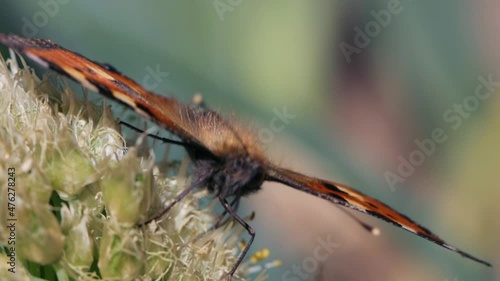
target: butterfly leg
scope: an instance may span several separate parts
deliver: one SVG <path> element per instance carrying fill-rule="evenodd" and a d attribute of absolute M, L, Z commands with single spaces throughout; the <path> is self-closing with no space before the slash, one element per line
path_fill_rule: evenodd
<path fill-rule="evenodd" d="M 232 218 L 232 217 L 225 219 L 227 220 L 222 221 L 228 213 L 225 209 L 222 214 L 218 216 L 216 223 L 209 228 L 205 233 L 199 235 L 195 240 L 197 240 L 203 236 L 227 224 Z M 239 208 L 239 204 L 241 197 L 239 198 L 234 198 L 229 205 L 232 206 L 234 211 L 237 212 L 238 208 Z M 254 213 L 252 213 L 251 217 L 250 215 L 250 220 L 254 218 Z"/>
<path fill-rule="evenodd" d="M 255 232 L 253 228 L 243 219 L 236 213 L 232 206 L 228 203 L 226 199 L 219 197 L 219 199 L 222 205 L 225 209 L 238 223 L 244 227 L 250 236 L 251 236 L 249 241 L 246 245 L 242 252 L 239 256 L 235 264 L 228 274 L 227 280 L 230 281 L 232 280 L 232 277 L 239 266 L 243 260 L 250 248 L 252 244 L 255 237 Z"/>
<path fill-rule="evenodd" d="M 174 205 L 180 201 L 187 195 L 192 192 L 195 188 L 199 187 L 204 180 L 205 179 L 199 179 L 198 181 L 194 182 L 192 182 L 188 188 L 184 189 L 181 193 L 176 196 L 173 202 L 172 202 L 164 209 L 158 214 L 152 218 L 151 218 L 142 224 L 143 225 L 148 224 L 154 220 L 158 220 L 159 219 L 167 213 Z"/>
<path fill-rule="evenodd" d="M 216 222 L 209 231 L 214 230 L 228 223 L 232 218 L 231 216 L 223 221 L 228 212 L 229 211 L 225 210 L 224 211 L 218 218 Z M 231 203 L 229 204 L 233 209 L 236 213 L 237 212 L 239 208 L 240 202 L 241 197 L 235 197 Z"/>

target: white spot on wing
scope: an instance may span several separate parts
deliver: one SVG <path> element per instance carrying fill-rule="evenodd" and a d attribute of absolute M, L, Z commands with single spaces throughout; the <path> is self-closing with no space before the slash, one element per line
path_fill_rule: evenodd
<path fill-rule="evenodd" d="M 403 229 L 404 228 L 406 230 L 416 234 L 418 233 L 413 229 L 403 225 L 401 225 Z"/>
<path fill-rule="evenodd" d="M 111 76 L 105 71 L 99 68 L 92 68 L 92 72 L 93 71 L 99 76 L 107 79 L 108 80 L 113 80 L 115 79 Z"/>
<path fill-rule="evenodd" d="M 135 102 L 132 98 L 127 95 L 122 93 L 122 92 L 117 91 L 113 91 L 112 93 L 114 97 L 124 103 L 125 103 L 136 110 L 138 110 L 137 106 Z"/>
<path fill-rule="evenodd" d="M 86 78 L 84 74 L 83 74 L 79 71 L 72 68 L 62 68 L 65 72 L 76 80 L 80 83 L 85 87 L 95 92 L 99 92 L 98 88 L 94 85 L 89 82 Z"/>
<path fill-rule="evenodd" d="M 26 55 L 27 56 L 32 60 L 41 65 L 42 67 L 49 68 L 49 64 L 45 61 L 39 57 L 35 55 L 29 53 L 25 53 Z"/>

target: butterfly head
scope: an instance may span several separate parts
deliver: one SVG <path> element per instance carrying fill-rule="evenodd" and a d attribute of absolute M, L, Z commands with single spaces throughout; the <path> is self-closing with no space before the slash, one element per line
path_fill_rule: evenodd
<path fill-rule="evenodd" d="M 208 189 L 219 197 L 224 198 L 232 196 L 244 196 L 259 190 L 265 178 L 265 168 L 261 162 L 246 155 L 230 155 L 218 161 L 204 161 L 197 166 L 197 174 L 210 174 L 206 182 Z"/>

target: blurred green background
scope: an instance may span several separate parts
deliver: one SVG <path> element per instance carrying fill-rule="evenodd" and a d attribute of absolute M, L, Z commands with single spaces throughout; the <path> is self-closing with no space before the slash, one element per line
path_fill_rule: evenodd
<path fill-rule="evenodd" d="M 492 263 L 495 267 L 487 268 L 378 220 L 355 214 L 362 219 L 381 228 L 382 236 L 373 237 L 328 203 L 279 185 L 265 184 L 262 192 L 245 200 L 242 213 L 257 210 L 257 218 L 252 224 L 258 233 L 253 251 L 267 247 L 271 249 L 271 259 L 280 258 L 285 264 L 269 271 L 271 280 L 500 280 L 500 223 L 497 216 L 500 212 L 500 187 L 496 175 L 500 162 L 500 106 L 497 91 L 474 105 L 473 97 L 482 77 L 500 81 L 498 70 L 500 66 L 497 3 L 492 0 L 473 1 L 361 1 L 259 1 L 237 0 L 177 1 L 102 1 L 40 0 L 3 2 L 0 11 L 0 31 L 51 39 L 96 61 L 110 63 L 124 73 L 158 93 L 177 97 L 188 103 L 194 93 L 201 93 L 209 106 L 223 112 L 235 112 L 242 122 L 252 122 L 271 157 L 283 165 L 316 176 L 348 184 L 385 202 L 429 228 L 450 243 Z M 397 184 L 387 183 L 388 172 L 396 174 L 400 163 L 420 149 L 416 142 L 431 138 L 436 128 L 441 128 L 448 137 L 418 163 L 411 175 L 401 177 Z M 328 237 L 340 245 L 312 274 L 303 269 L 303 263 L 318 245 L 317 239 Z M 277 129 L 270 124 L 284 109 L 294 116 Z M 147 78 L 155 68 L 163 74 L 156 80 Z M 293 267 L 302 268 L 307 274 L 302 277 L 293 273 Z M 465 102 L 468 109 L 461 113 L 456 108 Z"/>

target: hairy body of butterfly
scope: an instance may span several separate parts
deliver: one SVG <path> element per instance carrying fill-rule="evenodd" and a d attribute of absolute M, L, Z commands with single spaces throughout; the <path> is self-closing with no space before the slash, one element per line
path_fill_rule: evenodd
<path fill-rule="evenodd" d="M 251 239 L 239 257 L 235 265 L 228 275 L 229 280 L 247 252 L 255 236 L 255 231 L 235 212 L 234 203 L 243 197 L 259 190 L 264 181 L 273 181 L 281 183 L 329 201 L 379 218 L 395 225 L 477 262 L 490 266 L 490 264 L 450 245 L 430 231 L 381 202 L 344 185 L 334 182 L 311 177 L 277 166 L 267 159 L 254 134 L 231 119 L 224 118 L 216 112 L 190 105 L 183 104 L 172 98 L 163 97 L 150 92 L 108 65 L 97 63 L 64 48 L 49 40 L 24 38 L 16 35 L 0 34 L 0 43 L 24 54 L 45 67 L 51 68 L 75 80 L 89 89 L 115 99 L 130 107 L 140 114 L 152 120 L 181 139 L 194 165 L 192 184 L 185 190 L 160 214 L 152 219 L 158 219 L 187 194 L 197 187 L 206 187 L 217 196 L 227 212 L 249 232 Z M 236 199 L 230 203 L 226 200 L 231 197 Z"/>

